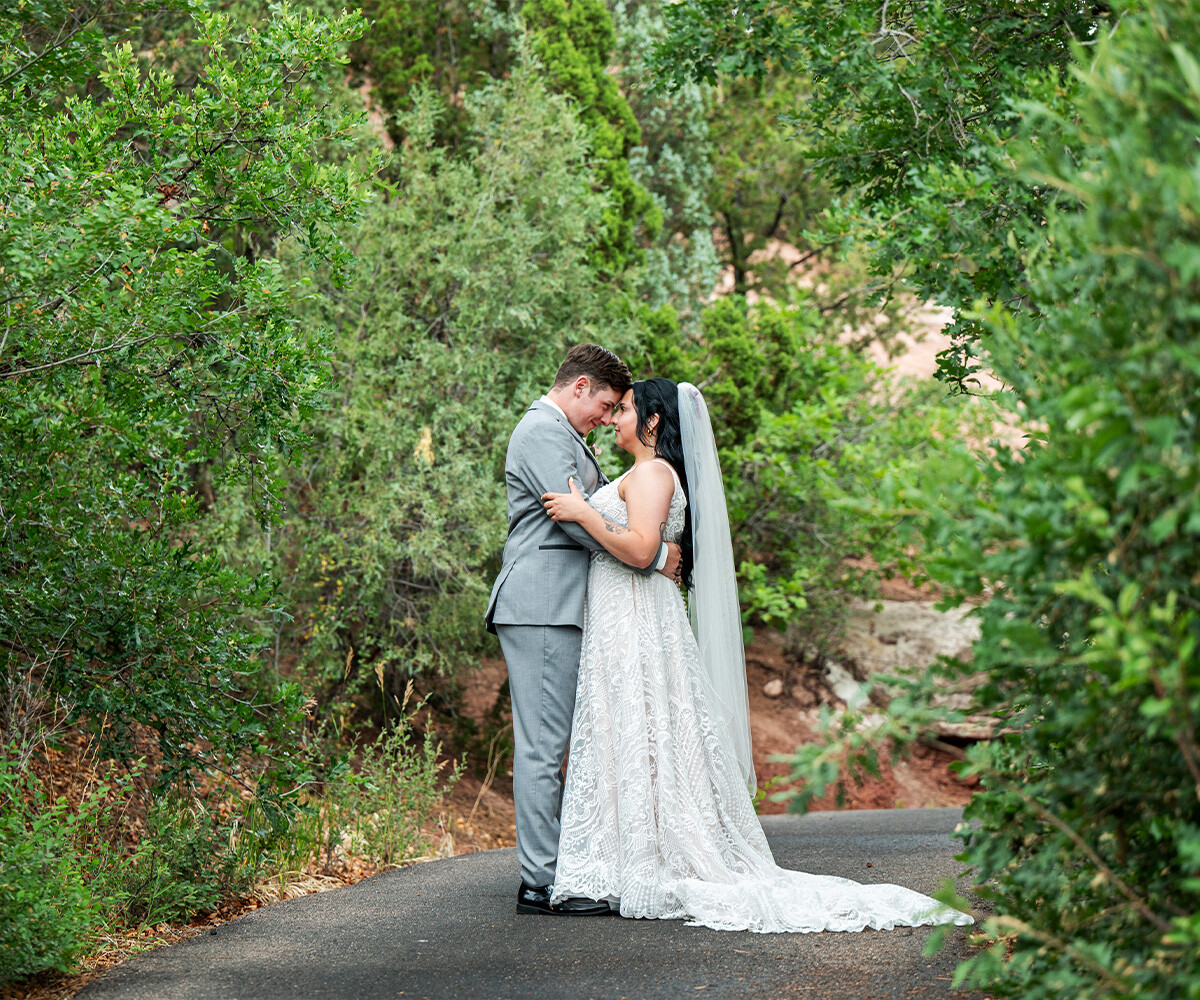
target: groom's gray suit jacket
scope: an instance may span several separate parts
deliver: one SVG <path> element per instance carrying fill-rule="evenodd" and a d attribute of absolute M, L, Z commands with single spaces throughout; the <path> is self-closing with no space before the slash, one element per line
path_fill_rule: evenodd
<path fill-rule="evenodd" d="M 552 521 L 543 509 L 542 493 L 567 491 L 570 477 L 586 496 L 607 482 L 588 446 L 559 411 L 541 400 L 533 402 L 513 432 L 508 445 L 505 468 L 509 528 L 500 571 L 493 586 L 485 620 L 488 631 L 496 632 L 495 625 L 571 625 L 582 628 L 590 551 L 603 549 L 578 523 Z"/>

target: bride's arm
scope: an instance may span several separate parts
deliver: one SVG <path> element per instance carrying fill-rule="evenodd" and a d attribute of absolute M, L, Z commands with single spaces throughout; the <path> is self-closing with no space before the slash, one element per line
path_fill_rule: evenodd
<path fill-rule="evenodd" d="M 643 565 L 654 558 L 661 544 L 661 529 L 667 520 L 671 498 L 674 490 L 674 480 L 669 470 L 659 462 L 645 462 L 626 475 L 620 486 L 628 512 L 629 526 L 610 521 L 590 506 L 572 482 L 570 493 L 548 493 L 543 495 L 545 509 L 553 520 L 576 522 L 617 559 L 633 565 Z"/>

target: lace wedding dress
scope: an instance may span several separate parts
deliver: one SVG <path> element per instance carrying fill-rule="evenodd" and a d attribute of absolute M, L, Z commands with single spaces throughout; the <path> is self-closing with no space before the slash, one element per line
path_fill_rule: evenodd
<path fill-rule="evenodd" d="M 846 879 L 789 871 L 776 867 L 737 762 L 709 712 L 711 701 L 681 593 L 666 576 L 639 576 L 605 553 L 591 556 L 581 661 L 564 796 L 554 899 L 573 895 L 608 900 L 625 917 L 675 919 L 716 929 L 767 932 L 855 931 L 939 923 L 971 924 L 971 917 L 911 890 L 891 884 L 863 885 Z M 617 491 L 619 479 L 595 492 L 590 502 L 610 521 L 627 524 L 626 508 Z M 685 498 L 677 477 L 665 537 L 677 541 L 683 531 Z"/>

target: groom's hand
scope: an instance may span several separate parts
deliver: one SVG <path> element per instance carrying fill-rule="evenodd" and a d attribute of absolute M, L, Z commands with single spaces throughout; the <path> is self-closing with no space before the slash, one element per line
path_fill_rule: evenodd
<path fill-rule="evenodd" d="M 680 563 L 681 555 L 681 550 L 679 545 L 675 543 L 667 543 L 667 559 L 665 565 L 657 572 L 673 580 L 677 585 L 681 583 L 680 575 L 681 567 Z"/>
<path fill-rule="evenodd" d="M 543 494 L 541 498 L 546 513 L 555 521 L 568 521 L 579 522 L 584 515 L 591 510 L 586 500 L 573 477 L 568 480 L 569 493 L 558 493 L 548 492 Z"/>

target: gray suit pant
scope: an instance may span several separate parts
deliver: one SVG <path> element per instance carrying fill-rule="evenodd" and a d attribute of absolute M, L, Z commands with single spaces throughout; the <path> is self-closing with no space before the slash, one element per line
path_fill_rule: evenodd
<path fill-rule="evenodd" d="M 583 631 L 576 626 L 495 625 L 508 670 L 514 729 L 513 789 L 516 819 L 517 849 L 522 879 L 531 887 L 553 884 L 557 860 L 563 780 L 562 767 L 568 749 L 575 699 Z"/>

